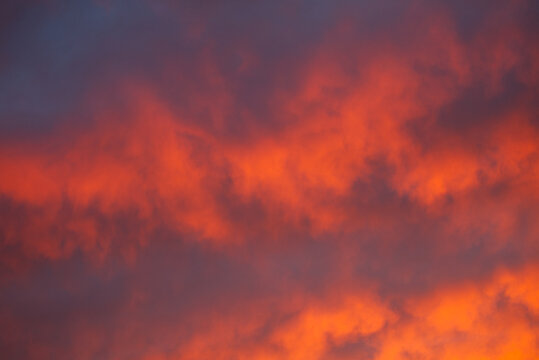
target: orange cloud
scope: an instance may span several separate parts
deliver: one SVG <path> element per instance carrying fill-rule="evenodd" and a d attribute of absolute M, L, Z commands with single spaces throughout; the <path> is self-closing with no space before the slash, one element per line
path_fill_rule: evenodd
<path fill-rule="evenodd" d="M 36 26 L 43 35 L 23 32 L 8 44 L 12 56 L 1 60 L 0 93 L 9 100 L 0 106 L 2 141 L 0 145 L 0 341 L 12 358 L 31 359 L 306 359 L 534 359 L 538 357 L 539 278 L 539 128 L 537 120 L 538 51 L 525 0 L 493 5 L 434 2 L 407 2 L 397 5 L 336 2 L 331 4 L 240 4 L 201 4 L 142 1 L 138 6 L 109 3 L 105 13 L 82 4 L 48 9 Z M 90 14 L 74 27 L 72 14 Z M 79 48 L 66 33 L 66 25 L 83 46 Z"/>
<path fill-rule="evenodd" d="M 184 345 L 168 354 L 154 353 L 144 359 L 205 359 L 209 357 L 221 359 L 235 358 L 270 359 L 331 359 L 335 358 L 352 359 L 365 356 L 376 360 L 417 358 L 434 359 L 451 359 L 457 357 L 468 359 L 534 359 L 537 355 L 537 332 L 533 317 L 537 315 L 537 269 L 531 267 L 514 271 L 500 271 L 492 278 L 482 283 L 471 283 L 454 285 L 426 294 L 410 297 L 404 310 L 396 311 L 375 295 L 364 292 L 350 297 L 343 301 L 316 304 L 310 300 L 268 330 L 268 323 L 272 323 L 271 315 L 252 308 L 242 315 L 227 316 L 211 315 L 211 325 Z"/>

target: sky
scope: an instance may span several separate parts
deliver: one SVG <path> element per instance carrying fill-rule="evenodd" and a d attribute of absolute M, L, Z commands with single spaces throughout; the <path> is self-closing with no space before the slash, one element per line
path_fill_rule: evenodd
<path fill-rule="evenodd" d="M 68 0 L 6 0 L 0 2 L 0 350 L 3 359 L 54 360 L 333 360 L 337 359 L 396 360 L 535 360 L 539 353 L 539 3 L 531 0 L 286 0 Z"/>

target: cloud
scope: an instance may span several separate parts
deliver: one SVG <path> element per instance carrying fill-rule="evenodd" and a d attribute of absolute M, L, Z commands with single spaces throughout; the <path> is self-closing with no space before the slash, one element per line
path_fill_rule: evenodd
<path fill-rule="evenodd" d="M 537 283 L 539 189 L 539 129 L 537 121 L 537 48 L 533 37 L 532 4 L 525 1 L 465 4 L 461 2 L 285 2 L 183 2 L 151 1 L 94 3 L 55 1 L 11 8 L 1 44 L 7 51 L 0 65 L 0 117 L 0 318 L 0 341 L 11 358 L 259 359 L 367 359 L 534 358 L 537 354 Z"/>

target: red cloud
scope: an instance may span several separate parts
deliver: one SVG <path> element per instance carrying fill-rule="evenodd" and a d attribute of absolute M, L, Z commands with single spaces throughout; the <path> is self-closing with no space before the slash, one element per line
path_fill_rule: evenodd
<path fill-rule="evenodd" d="M 114 79 L 82 79 L 87 91 L 53 122 L 50 131 L 4 137 L 0 149 L 0 340 L 12 358 L 218 359 L 532 359 L 537 357 L 539 200 L 539 133 L 536 99 L 538 52 L 526 20 L 524 1 L 491 6 L 476 24 L 467 24 L 459 5 L 427 4 L 405 4 L 397 13 L 342 4 L 330 8 L 322 26 L 314 20 L 316 35 L 302 35 L 277 50 L 272 42 L 271 9 L 251 8 L 253 19 L 216 11 L 221 5 L 178 4 L 185 13 L 200 17 L 188 23 L 185 37 L 168 39 L 170 28 L 162 24 L 145 33 L 152 41 L 151 54 L 128 59 L 113 50 L 119 39 L 101 45 L 113 55 L 100 57 L 97 67 Z M 143 16 L 134 9 L 119 23 L 132 30 L 134 24 L 151 24 L 179 10 L 162 1 Z M 222 28 L 227 16 L 253 27 L 253 35 Z M 299 25 L 283 14 L 283 28 L 295 30 Z M 299 9 L 280 6 L 276 9 L 292 15 Z M 106 13 L 113 17 L 115 5 L 111 2 Z M 356 14 L 360 9 L 376 19 Z"/>

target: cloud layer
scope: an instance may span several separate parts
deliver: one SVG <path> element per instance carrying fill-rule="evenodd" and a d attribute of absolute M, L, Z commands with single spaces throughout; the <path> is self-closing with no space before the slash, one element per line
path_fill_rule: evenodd
<path fill-rule="evenodd" d="M 527 1 L 462 2 L 428 1 L 307 1 L 277 2 L 56 1 L 1 4 L 0 115 L 0 342 L 10 358 L 19 359 L 528 359 L 539 357 L 539 217 L 539 160 L 537 6 Z"/>

